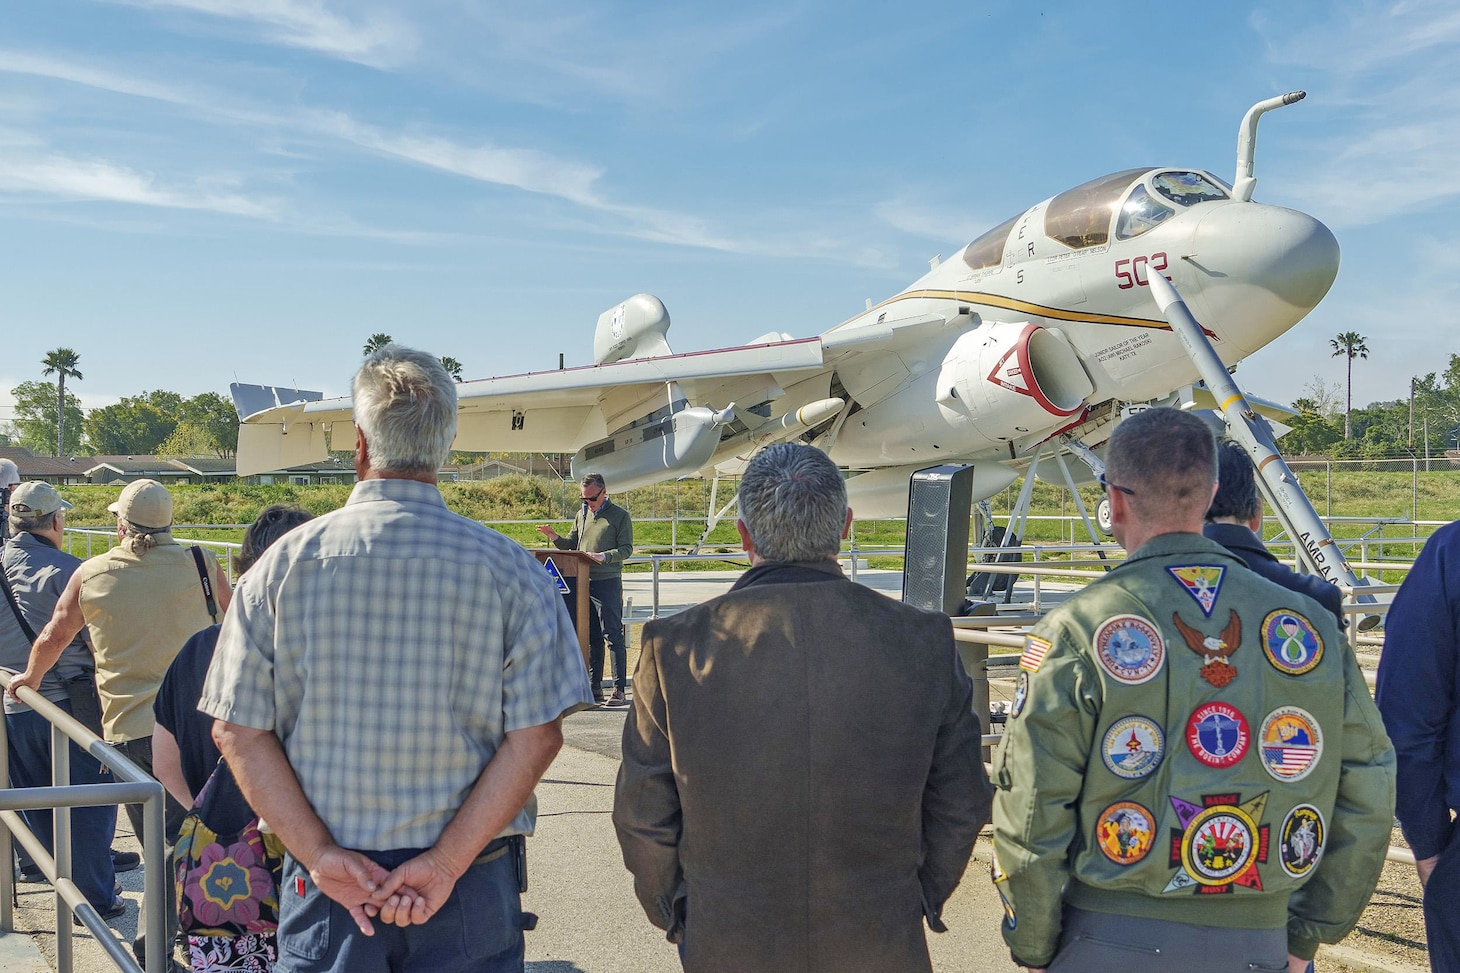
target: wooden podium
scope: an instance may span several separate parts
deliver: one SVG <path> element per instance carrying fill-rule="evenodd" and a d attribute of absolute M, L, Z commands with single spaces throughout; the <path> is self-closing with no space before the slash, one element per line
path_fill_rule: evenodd
<path fill-rule="evenodd" d="M 565 580 L 576 578 L 580 579 L 574 586 L 576 595 L 575 610 L 576 633 L 586 669 L 589 664 L 588 634 L 589 630 L 589 572 L 594 560 L 583 551 L 551 549 L 530 549 L 532 554 L 544 565 L 550 560 Z"/>

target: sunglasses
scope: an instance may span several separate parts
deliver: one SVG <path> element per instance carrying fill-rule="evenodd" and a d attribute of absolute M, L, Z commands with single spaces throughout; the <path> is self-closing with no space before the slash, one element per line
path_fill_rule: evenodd
<path fill-rule="evenodd" d="M 1097 481 L 1102 489 L 1113 489 L 1132 496 L 1136 495 L 1136 491 L 1128 487 L 1112 483 L 1107 480 L 1103 472 L 1098 476 Z"/>
<path fill-rule="evenodd" d="M 600 492 L 593 496 L 582 496 L 581 500 L 588 503 L 595 503 L 604 496 L 604 492 Z"/>

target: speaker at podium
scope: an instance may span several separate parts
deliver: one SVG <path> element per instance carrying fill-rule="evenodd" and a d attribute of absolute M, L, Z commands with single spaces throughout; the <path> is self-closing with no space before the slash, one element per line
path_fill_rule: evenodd
<path fill-rule="evenodd" d="M 974 470 L 972 465 L 947 464 L 916 471 L 910 478 L 902 601 L 913 606 L 957 616 L 965 601 L 972 485 Z"/>

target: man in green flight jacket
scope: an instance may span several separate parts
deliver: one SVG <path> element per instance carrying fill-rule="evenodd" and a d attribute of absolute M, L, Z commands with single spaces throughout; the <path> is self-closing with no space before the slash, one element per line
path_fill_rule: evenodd
<path fill-rule="evenodd" d="M 1358 666 L 1331 613 L 1313 599 L 1262 579 L 1220 546 L 1202 536 L 1203 516 L 1215 492 L 1215 442 L 1204 422 L 1188 413 L 1157 407 L 1125 419 L 1111 437 L 1102 484 L 1110 499 L 1116 537 L 1130 558 L 1049 613 L 1027 637 L 1006 732 L 995 758 L 994 882 L 1005 903 L 1003 934 L 1016 963 L 1034 970 L 1135 973 L 1306 970 L 1320 942 L 1336 943 L 1354 927 L 1377 882 L 1388 845 L 1394 805 L 1395 755 Z"/>

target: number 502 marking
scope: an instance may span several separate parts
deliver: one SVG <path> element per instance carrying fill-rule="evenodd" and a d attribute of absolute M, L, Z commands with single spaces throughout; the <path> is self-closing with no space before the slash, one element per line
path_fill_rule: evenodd
<path fill-rule="evenodd" d="M 1152 255 L 1120 260 L 1114 266 L 1119 289 L 1129 289 L 1135 286 L 1150 286 L 1144 273 L 1149 265 L 1149 270 L 1162 271 L 1168 268 L 1167 253 L 1159 252 Z"/>

